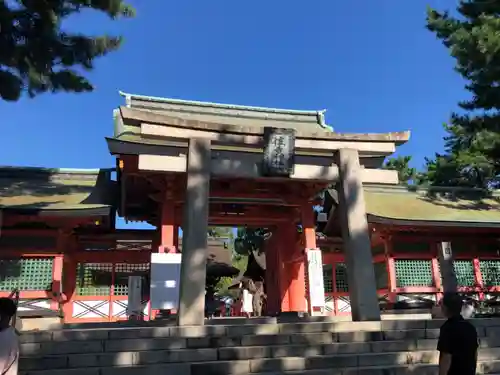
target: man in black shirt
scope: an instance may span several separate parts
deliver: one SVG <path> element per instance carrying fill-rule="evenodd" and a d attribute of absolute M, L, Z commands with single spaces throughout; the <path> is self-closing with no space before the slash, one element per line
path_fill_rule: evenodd
<path fill-rule="evenodd" d="M 478 340 L 476 329 L 472 324 L 463 318 L 461 314 L 462 306 L 462 298 L 456 293 L 445 293 L 441 302 L 441 306 L 443 313 L 447 320 L 441 327 L 437 349 L 440 353 L 439 364 L 439 375 L 475 375 L 476 371 Z"/>

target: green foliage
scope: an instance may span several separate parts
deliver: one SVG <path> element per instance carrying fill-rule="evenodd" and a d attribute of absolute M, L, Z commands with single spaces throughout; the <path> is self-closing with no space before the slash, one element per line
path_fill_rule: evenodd
<path fill-rule="evenodd" d="M 409 166 L 412 156 L 400 156 L 398 157 L 388 158 L 384 164 L 382 169 L 393 170 L 398 172 L 399 183 L 403 185 L 407 185 L 413 183 L 417 176 L 417 170 Z"/>
<path fill-rule="evenodd" d="M 238 228 L 234 246 L 236 253 L 242 255 L 248 255 L 250 252 L 255 251 L 261 252 L 263 249 L 264 242 L 266 235 L 270 232 L 264 228 L 249 228 L 245 227 L 243 228 Z"/>
<path fill-rule="evenodd" d="M 245 255 L 241 255 L 235 252 L 235 243 L 233 231 L 233 228 L 229 227 L 210 227 L 208 230 L 208 236 L 215 238 L 227 238 L 228 251 L 232 252 L 232 265 L 240 271 L 245 270 L 248 262 L 248 257 Z M 207 281 L 207 288 L 212 288 L 219 296 L 232 296 L 232 292 L 227 289 L 231 285 L 233 278 L 231 277 L 215 277 Z"/>
<path fill-rule="evenodd" d="M 265 238 L 269 231 L 264 228 L 251 228 L 246 227 L 242 228 L 238 228 L 236 238 L 235 238 L 231 247 L 233 250 L 233 266 L 242 271 L 246 269 L 248 262 L 248 255 L 253 251 L 263 251 L 263 246 Z M 224 295 L 234 297 L 235 291 L 228 290 L 228 288 L 231 284 L 233 278 L 221 278 L 218 282 L 216 288 L 219 295 Z"/>
<path fill-rule="evenodd" d="M 106 13 L 112 20 L 121 17 L 133 17 L 134 9 L 120 0 L 0 0 L 0 98 L 9 101 L 17 101 L 24 91 L 31 97 L 47 92 L 81 92 L 92 91 L 94 87 L 82 73 L 93 69 L 95 59 L 119 48 L 122 42 L 122 37 L 102 36 L 90 36 L 79 33 L 72 33 L 62 29 L 61 25 L 64 20 L 86 9 L 91 9 Z"/>
<path fill-rule="evenodd" d="M 208 231 L 208 235 L 211 237 L 216 238 L 227 238 L 232 239 L 233 237 L 233 231 L 231 227 L 209 227 Z"/>
<path fill-rule="evenodd" d="M 500 2 L 496 1 L 473 0 L 460 2 L 457 9 L 459 16 L 455 17 L 446 12 L 441 13 L 429 8 L 427 15 L 427 26 L 442 42 L 456 62 L 455 70 L 467 81 L 465 88 L 472 94 L 471 99 L 459 103 L 461 113 L 452 113 L 449 125 L 444 125 L 448 135 L 445 139 L 446 151 L 444 155 L 436 155 L 435 159 L 426 161 L 427 174 L 425 182 L 435 185 L 452 185 L 474 187 L 489 187 L 497 184 L 497 177 L 499 173 L 500 147 L 500 85 L 500 29 Z"/>
<path fill-rule="evenodd" d="M 426 159 L 425 171 L 421 182 L 438 186 L 450 186 L 473 187 L 484 188 L 496 184 L 496 178 L 497 170 L 495 166 L 495 161 L 487 152 L 491 143 L 489 139 L 478 136 L 471 138 L 464 132 L 462 127 L 455 125 L 444 125 L 445 130 L 448 134 L 445 138 L 445 154 L 436 154 L 434 159 Z"/>
<path fill-rule="evenodd" d="M 232 282 L 234 278 L 227 277 L 223 277 L 217 282 L 215 289 L 220 296 L 225 296 L 234 297 L 236 293 L 228 289 Z M 248 256 L 235 253 L 233 253 L 233 260 L 232 265 L 240 270 L 240 272 L 245 270 L 247 266 L 248 262 Z"/>

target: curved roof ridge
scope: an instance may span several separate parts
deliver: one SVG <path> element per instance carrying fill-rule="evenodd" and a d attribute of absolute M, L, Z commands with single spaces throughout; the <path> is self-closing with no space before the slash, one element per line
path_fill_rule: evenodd
<path fill-rule="evenodd" d="M 213 119 L 198 119 L 186 118 L 178 114 L 166 114 L 153 109 L 121 106 L 119 107 L 120 115 L 123 120 L 136 122 L 134 126 L 139 126 L 141 122 L 164 124 L 175 126 L 199 128 L 203 128 L 203 130 L 220 131 L 222 125 L 230 125 L 229 131 L 233 133 L 258 134 L 262 134 L 263 128 L 262 124 L 256 125 L 256 122 L 248 122 L 244 124 L 235 125 L 230 123 L 223 123 Z M 332 131 L 332 127 L 325 128 L 326 125 L 320 126 L 318 122 L 313 122 L 308 119 L 306 123 L 302 123 L 297 126 L 288 126 L 288 128 L 294 127 L 297 132 L 296 137 L 312 139 L 327 140 L 357 141 L 368 142 L 393 142 L 398 146 L 405 143 L 410 139 L 410 130 L 386 133 L 356 133 L 338 132 Z M 280 124 L 286 124 L 286 121 L 272 119 L 276 126 L 281 127 Z M 319 126 L 319 128 L 309 127 L 310 125 Z M 228 131 L 224 127 L 223 131 Z M 272 121 L 267 119 L 268 123 Z M 262 119 L 257 119 L 261 122 Z"/>
<path fill-rule="evenodd" d="M 326 109 L 318 110 L 306 110 L 284 109 L 267 107 L 253 106 L 239 105 L 210 102 L 198 101 L 179 99 L 161 97 L 138 95 L 119 91 L 120 95 L 125 96 L 128 107 L 131 99 L 143 100 L 153 102 L 159 102 L 175 104 L 181 104 L 205 107 L 210 107 L 227 109 L 244 110 L 269 113 L 294 114 L 317 116 L 322 116 L 326 111 Z"/>

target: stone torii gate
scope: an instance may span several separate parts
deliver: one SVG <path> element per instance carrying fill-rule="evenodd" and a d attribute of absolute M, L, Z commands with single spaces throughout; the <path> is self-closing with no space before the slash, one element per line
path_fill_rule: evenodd
<path fill-rule="evenodd" d="M 353 320 L 379 320 L 380 316 L 362 186 L 363 183 L 398 184 L 397 172 L 380 169 L 383 159 L 394 152 L 396 147 L 409 139 L 409 132 L 381 134 L 342 134 L 333 132 L 324 125 L 323 111 L 298 111 L 186 101 L 124 94 L 127 105 L 115 110 L 115 135 L 107 140 L 110 153 L 117 155 L 122 189 L 122 212 L 128 211 L 124 215 L 144 219 L 147 213 L 138 211 L 142 197 L 135 197 L 135 207 L 128 203 L 132 198 L 124 197 L 138 178 L 144 178 L 159 189 L 161 197 L 149 196 L 157 202 L 160 214 L 153 222 L 160 228 L 158 250 L 174 249 L 177 226 L 182 219 L 183 241 L 178 325 L 204 325 L 204 301 L 206 262 L 207 230 L 209 224 L 258 225 L 253 216 L 256 207 L 263 210 L 261 226 L 268 225 L 274 220 L 282 225 L 294 224 L 296 211 L 303 229 L 303 250 L 295 278 L 301 283 L 291 283 L 289 288 L 297 288 L 305 293 L 304 275 L 306 250 L 317 247 L 313 211 L 314 196 L 329 185 L 336 185 L 339 197 L 339 217 L 346 256 Z M 214 204 L 241 204 L 248 204 L 241 216 L 225 217 L 214 215 Z M 294 309 L 305 311 L 305 299 L 293 303 Z"/>

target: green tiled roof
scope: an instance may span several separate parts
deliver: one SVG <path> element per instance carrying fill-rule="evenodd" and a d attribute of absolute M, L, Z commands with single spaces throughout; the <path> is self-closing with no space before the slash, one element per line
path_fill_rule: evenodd
<path fill-rule="evenodd" d="M 270 123 L 270 118 L 266 115 L 264 122 L 258 127 L 254 121 L 243 124 L 236 122 L 231 122 L 229 118 L 224 117 L 225 122 L 210 118 L 202 120 L 189 116 L 184 113 L 169 114 L 158 109 L 146 108 L 134 106 L 116 108 L 113 113 L 114 123 L 114 140 L 133 141 L 148 144 L 171 144 L 172 140 L 161 140 L 161 137 L 150 137 L 141 133 L 141 123 L 147 123 L 158 124 L 169 123 L 173 126 L 187 127 L 226 132 L 230 128 L 230 132 L 244 134 L 255 134 L 262 135 L 266 126 L 295 128 L 297 130 L 296 137 L 335 141 L 391 142 L 400 145 L 409 141 L 410 131 L 383 133 L 340 133 L 332 132 L 330 128 L 318 127 L 310 127 L 312 123 L 305 126 L 299 125 L 294 126 L 285 120 L 276 120 L 279 124 Z"/>
<path fill-rule="evenodd" d="M 399 187 L 365 186 L 365 195 L 366 209 L 370 221 L 380 221 L 380 219 L 410 221 L 414 222 L 441 223 L 468 223 L 479 226 L 487 224 L 500 224 L 500 195 L 496 193 L 488 193 L 478 190 L 450 188 L 434 188 L 430 190 L 421 189 L 412 191 L 405 187 Z"/>
<path fill-rule="evenodd" d="M 0 209 L 9 210 L 78 210 L 108 208 L 112 206 L 114 198 L 114 185 L 110 178 L 110 170 L 74 170 L 34 168 L 0 167 Z"/>
<path fill-rule="evenodd" d="M 320 129 L 324 131 L 331 131 L 331 127 L 327 126 L 324 121 L 324 116 L 325 110 L 297 110 L 270 108 L 206 102 L 147 96 L 133 94 L 120 92 L 121 95 L 125 97 L 127 107 L 161 113 L 172 117 L 187 118 L 200 121 L 213 122 L 221 124 L 231 125 L 236 123 L 241 125 L 245 124 L 249 126 L 257 128 L 267 126 L 270 122 L 276 127 L 291 127 L 297 130 L 304 129 Z"/>

